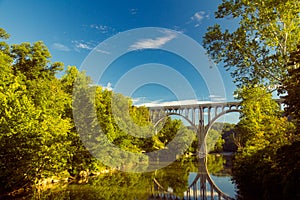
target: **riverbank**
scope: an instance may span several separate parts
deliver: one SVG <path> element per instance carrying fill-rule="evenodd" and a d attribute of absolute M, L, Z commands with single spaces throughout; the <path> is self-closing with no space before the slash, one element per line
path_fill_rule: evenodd
<path fill-rule="evenodd" d="M 75 177 L 71 176 L 54 176 L 43 179 L 38 181 L 38 183 L 34 185 L 26 185 L 23 187 L 17 190 L 4 194 L 0 194 L 0 199 L 24 199 L 24 196 L 27 200 L 27 197 L 33 194 L 38 193 L 41 191 L 54 190 L 58 188 L 63 189 L 63 187 L 66 187 L 71 184 L 87 184 L 89 181 L 89 179 L 103 175 L 116 172 L 118 171 L 115 169 L 103 169 L 103 170 L 96 172 L 90 172 L 89 170 L 83 171 L 82 171 L 76 176 Z"/>
<path fill-rule="evenodd" d="M 199 167 L 202 166 L 195 158 L 188 158 L 190 159 L 178 160 L 165 167 L 152 172 L 142 173 L 128 173 L 116 170 L 105 170 L 98 174 L 89 174 L 87 182 L 66 181 L 65 179 L 61 181 L 53 181 L 49 180 L 42 186 L 44 187 L 35 188 L 30 192 L 20 195 L 11 196 L 3 199 L 76 199 L 143 199 L 147 199 L 152 195 L 155 190 L 154 178 L 160 185 L 177 196 L 183 198 L 186 193 L 188 186 L 198 174 Z M 224 168 L 223 156 L 210 155 L 208 159 L 209 161 L 207 167 L 209 172 L 218 173 Z M 220 176 L 213 176 L 219 188 L 226 188 L 231 182 L 225 184 L 224 181 L 227 176 L 220 174 Z"/>

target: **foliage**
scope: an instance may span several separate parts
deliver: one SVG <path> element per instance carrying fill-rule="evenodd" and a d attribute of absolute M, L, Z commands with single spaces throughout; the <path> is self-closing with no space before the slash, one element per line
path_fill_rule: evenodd
<path fill-rule="evenodd" d="M 216 175 L 222 171 L 223 169 L 224 171 L 224 165 L 226 162 L 226 161 L 222 155 L 218 156 L 212 154 L 208 154 L 210 155 L 207 155 L 206 159 L 207 159 L 206 163 L 208 171 L 211 174 Z"/>
<path fill-rule="evenodd" d="M 0 89 L 0 99 L 1 103 L 0 112 L 0 144 L 0 154 L 1 160 L 0 169 L 1 185 L 5 186 L 0 192 L 7 192 L 28 185 L 39 182 L 42 179 L 56 174 L 62 172 L 66 164 L 67 152 L 64 147 L 68 146 L 67 134 L 71 126 L 69 119 L 63 117 L 64 109 L 67 100 L 67 96 L 62 91 L 59 80 L 53 76 L 58 68 L 50 66 L 58 66 L 55 64 L 48 66 L 50 56 L 44 45 L 40 41 L 32 46 L 24 43 L 20 45 L 13 45 L 10 49 L 7 44 L 5 49 L 0 51 L 1 78 Z"/>
<path fill-rule="evenodd" d="M 238 186 L 242 195 L 245 196 L 253 195 L 253 190 L 258 191 L 254 194 L 258 196 L 254 198 L 262 198 L 264 194 L 264 181 L 269 178 L 267 177 L 274 172 L 275 160 L 277 152 L 282 146 L 290 144 L 292 136 L 293 125 L 287 121 L 287 117 L 282 117 L 279 106 L 271 97 L 271 95 L 266 90 L 259 87 L 254 87 L 248 88 L 244 87 L 239 92 L 239 98 L 243 99 L 241 104 L 242 108 L 242 113 L 240 121 L 237 127 L 239 146 L 238 144 L 239 149 L 235 157 L 233 171 L 234 179 Z M 251 179 L 245 178 L 247 177 L 251 177 Z"/>
<path fill-rule="evenodd" d="M 153 187 L 153 183 L 149 174 L 129 173 L 117 172 L 112 173 L 102 174 L 96 177 L 90 178 L 89 183 L 87 184 L 79 184 L 57 185 L 56 187 L 49 190 L 44 190 L 34 196 L 29 196 L 25 199 L 36 199 L 36 195 L 41 199 L 51 199 L 55 200 L 68 199 L 76 200 L 89 199 L 101 200 L 106 199 L 116 200 L 123 199 L 147 199 L 149 196 L 149 188 Z"/>
<path fill-rule="evenodd" d="M 296 151 L 297 136 L 299 132 L 299 61 L 299 52 L 300 28 L 300 3 L 292 0 L 277 1 L 273 0 L 262 1 L 256 0 L 252 1 L 246 0 L 223 0 L 215 14 L 216 18 L 232 18 L 234 22 L 238 22 L 238 26 L 234 29 L 223 29 L 217 24 L 209 28 L 204 37 L 203 43 L 209 55 L 218 63 L 224 63 L 226 69 L 230 71 L 238 87 L 238 98 L 242 100 L 242 111 L 241 120 L 234 130 L 234 139 L 238 149 L 234 162 L 233 174 L 241 195 L 246 199 L 283 199 L 287 197 L 292 198 L 296 197 L 298 193 L 290 194 L 286 191 L 293 191 L 288 185 L 297 185 L 297 181 L 287 174 L 293 173 L 297 175 L 297 162 L 293 160 L 297 155 L 286 156 L 287 151 Z M 285 115 L 290 118 L 284 117 L 277 104 L 271 100 L 271 94 L 265 90 L 271 91 L 275 88 L 280 93 L 285 95 L 285 102 L 287 106 Z M 294 131 L 294 125 L 290 122 L 294 122 L 298 130 Z M 290 188 L 284 192 L 283 188 Z M 285 173 L 280 168 L 285 168 Z M 292 181 L 287 181 L 288 176 Z"/>
<path fill-rule="evenodd" d="M 223 30 L 219 24 L 209 27 L 204 37 L 203 43 L 209 55 L 218 63 L 223 62 L 226 68 L 232 71 L 232 75 L 239 87 L 250 85 L 261 84 L 268 86 L 276 86 L 281 84 L 287 73 L 286 64 L 289 60 L 288 56 L 290 52 L 294 51 L 300 39 L 300 18 L 299 14 L 300 10 L 300 4 L 298 1 L 290 0 L 279 1 L 273 0 L 262 1 L 258 0 L 223 0 L 215 14 L 216 18 L 233 18 L 232 22 L 238 22 L 238 27 L 234 30 L 227 29 Z"/>
<path fill-rule="evenodd" d="M 209 129 L 208 135 L 206 137 L 206 142 L 207 152 L 221 152 L 223 149 L 223 145 L 225 142 L 225 141 L 222 137 L 222 132 L 216 131 L 218 130 L 211 129 L 210 131 Z"/>
<path fill-rule="evenodd" d="M 188 162 L 181 161 L 181 162 L 177 161 L 172 163 L 168 166 L 159 170 L 155 171 L 154 176 L 154 177 L 158 182 L 164 189 L 166 191 L 170 188 L 172 188 L 173 193 L 179 197 L 183 197 L 184 192 L 188 189 L 188 184 L 189 172 L 193 172 L 198 170 L 197 169 L 193 162 L 192 163 L 190 159 Z"/>
<path fill-rule="evenodd" d="M 73 101 L 71 100 L 66 103 L 64 112 L 64 116 L 69 119 L 70 119 L 72 126 L 69 130 L 68 136 L 67 138 L 70 143 L 70 145 L 66 147 L 68 154 L 67 163 L 66 168 L 70 176 L 78 176 L 79 173 L 84 170 L 92 171 L 99 170 L 99 168 L 103 167 L 90 153 L 82 143 L 81 139 L 76 129 L 75 124 L 73 117 Z M 76 79 L 80 79 L 81 86 L 87 88 L 91 82 L 90 78 L 86 76 L 84 72 L 79 72 L 76 67 L 69 66 L 64 75 L 60 81 L 64 92 L 68 95 L 68 99 L 72 99 L 74 85 Z M 87 116 L 83 117 L 87 119 Z"/>
<path fill-rule="evenodd" d="M 208 152 L 235 152 L 236 150 L 236 146 L 234 142 L 234 132 L 235 124 L 216 122 L 212 125 L 212 126 L 208 133 L 206 137 L 206 144 Z"/>
<path fill-rule="evenodd" d="M 285 92 L 288 94 L 284 96 L 285 102 L 288 105 L 286 109 L 286 115 L 288 115 L 294 119 L 292 120 L 296 123 L 297 127 L 297 132 L 299 135 L 300 131 L 300 98 L 299 94 L 300 88 L 300 45 L 298 45 L 297 50 L 291 53 L 290 58 L 290 63 L 288 63 L 288 75 L 284 81 L 281 90 L 282 88 L 282 93 Z"/>
<path fill-rule="evenodd" d="M 44 179 L 54 177 L 79 177 L 81 171 L 96 172 L 107 167 L 94 157 L 94 152 L 84 146 L 83 141 L 95 145 L 98 149 L 102 149 L 110 143 L 125 151 L 132 152 L 129 157 L 125 159 L 123 154 L 115 155 L 108 155 L 119 157 L 120 166 L 147 161 L 142 159 L 143 153 L 165 148 L 176 134 L 176 130 L 180 127 L 183 131 L 179 135 L 183 144 L 175 143 L 169 148 L 185 148 L 186 141 L 191 138 L 185 135 L 191 131 L 183 127 L 182 123 L 168 119 L 166 126 L 162 128 L 160 133 L 155 136 L 152 132 L 154 128 L 150 121 L 149 111 L 146 107 L 133 107 L 131 99 L 107 90 L 103 90 L 100 86 L 91 86 L 91 80 L 84 72 L 80 72 L 74 67 L 68 67 L 63 77 L 59 79 L 54 75 L 62 69 L 63 64 L 58 62 L 52 63 L 50 60 L 51 56 L 47 48 L 42 42 L 14 44 L 10 45 L 3 41 L 0 45 L 0 154 L 1 161 L 0 166 L 0 181 L 1 185 L 0 194 L 12 192 L 24 187 L 38 186 Z M 10 36 L 4 30 L 0 28 L 0 38 L 6 39 Z M 80 124 L 75 121 L 74 114 L 79 114 Z M 77 130 L 83 130 L 84 134 L 79 135 Z M 77 93 L 83 93 L 78 98 Z M 75 103 L 80 106 L 74 108 Z M 104 140 L 105 136 L 109 140 Z M 78 112 L 77 108 L 82 110 Z M 105 158 L 109 160 L 110 156 Z"/>

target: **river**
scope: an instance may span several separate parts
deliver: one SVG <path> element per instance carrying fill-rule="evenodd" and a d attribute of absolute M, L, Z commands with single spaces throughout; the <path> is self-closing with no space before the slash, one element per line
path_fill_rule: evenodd
<path fill-rule="evenodd" d="M 198 184 L 198 188 L 195 192 L 195 185 L 189 188 L 197 176 L 205 177 L 203 172 L 200 173 L 201 165 L 194 157 L 188 157 L 190 158 L 185 158 L 181 161 L 177 161 L 162 169 L 153 172 L 143 173 L 107 172 L 95 177 L 91 177 L 88 181 L 88 183 L 80 184 L 66 184 L 64 185 L 58 184 L 50 189 L 32 194 L 25 199 L 55 199 L 60 200 L 67 199 L 74 200 L 89 199 L 130 200 L 138 200 L 157 199 L 157 197 L 168 196 L 179 199 L 196 199 L 195 193 L 200 194 L 200 178 Z M 231 162 L 230 156 L 221 155 L 217 154 L 213 155 L 210 154 L 206 159 L 206 167 L 209 173 L 209 177 L 222 192 L 231 197 L 235 197 L 235 187 L 231 180 Z M 207 199 L 212 199 L 210 193 L 210 186 L 207 181 L 205 188 L 206 188 L 205 194 Z M 187 192 L 187 191 L 194 188 L 194 191 Z M 217 196 L 213 197 L 217 199 Z M 213 196 L 217 193 L 215 192 Z"/>

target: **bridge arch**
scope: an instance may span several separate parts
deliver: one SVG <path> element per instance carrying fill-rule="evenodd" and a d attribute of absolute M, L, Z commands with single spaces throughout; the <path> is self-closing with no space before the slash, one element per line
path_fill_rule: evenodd
<path fill-rule="evenodd" d="M 197 195 L 197 190 L 201 190 L 199 196 L 200 194 L 200 199 L 206 199 L 207 194 L 206 181 L 210 186 L 210 195 L 212 199 L 213 199 L 215 192 L 217 195 L 219 200 L 220 199 L 231 200 L 235 199 L 231 197 L 224 193 L 215 183 L 212 179 L 209 173 L 207 168 L 206 157 L 199 160 L 200 165 L 197 176 L 195 177 L 193 181 L 189 186 L 187 192 L 187 198 L 190 199 L 190 195 Z"/>
<path fill-rule="evenodd" d="M 242 112 L 241 109 L 236 108 L 236 109 L 225 110 L 223 111 L 213 118 L 205 128 L 205 136 L 206 136 L 208 132 L 213 125 L 216 121 L 217 120 L 221 117 L 225 115 L 226 114 L 236 112 L 240 113 Z"/>
<path fill-rule="evenodd" d="M 164 114 L 166 115 L 157 120 L 155 124 L 154 123 L 154 127 L 155 127 L 167 117 L 172 116 L 179 116 L 183 118 L 192 126 L 195 131 L 197 131 L 198 128 L 197 127 L 189 118 L 181 114 L 173 112 L 169 112 Z"/>

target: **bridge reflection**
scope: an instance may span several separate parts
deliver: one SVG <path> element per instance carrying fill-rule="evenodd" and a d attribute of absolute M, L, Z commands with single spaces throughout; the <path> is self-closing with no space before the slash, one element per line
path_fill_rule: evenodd
<path fill-rule="evenodd" d="M 197 175 L 184 193 L 183 197 L 181 197 L 173 193 L 172 190 L 165 188 L 155 179 L 153 179 L 154 182 L 151 196 L 147 199 L 150 200 L 210 200 L 215 199 L 222 200 L 220 199 L 227 200 L 231 200 L 235 199 L 231 197 L 223 192 L 222 191 L 214 182 L 211 178 L 208 172 L 206 162 L 206 157 L 204 158 L 199 159 L 199 165 Z"/>

